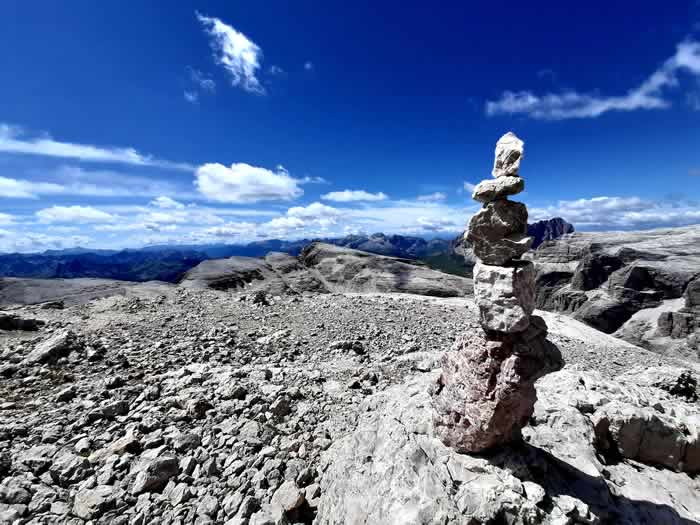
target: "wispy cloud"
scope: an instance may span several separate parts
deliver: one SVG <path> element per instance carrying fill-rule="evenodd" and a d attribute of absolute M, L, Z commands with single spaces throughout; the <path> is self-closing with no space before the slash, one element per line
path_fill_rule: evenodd
<path fill-rule="evenodd" d="M 216 163 L 209 163 L 201 166 L 196 170 L 195 183 L 200 193 L 212 201 L 231 203 L 253 203 L 262 201 L 291 200 L 301 196 L 304 192 L 300 187 L 300 181 L 292 177 L 287 170 L 280 166 L 274 171 L 244 163 L 234 163 L 229 167 Z"/>
<path fill-rule="evenodd" d="M 216 84 L 214 80 L 201 71 L 194 68 L 188 66 L 186 69 L 190 76 L 190 80 L 199 88 L 204 91 L 210 92 L 214 92 L 216 89 Z"/>
<path fill-rule="evenodd" d="M 197 18 L 209 36 L 215 59 L 228 73 L 234 86 L 239 86 L 246 91 L 258 94 L 264 94 L 265 90 L 256 75 L 261 66 L 262 54 L 261 48 L 253 42 L 245 35 L 216 17 L 209 17 L 196 13 Z"/>
<path fill-rule="evenodd" d="M 315 66 L 314 65 L 311 61 L 308 61 L 304 63 L 304 68 L 306 71 L 310 71 L 314 70 Z"/>
<path fill-rule="evenodd" d="M 467 181 L 466 180 L 463 184 L 463 190 L 469 192 L 469 193 L 473 192 L 477 185 Z"/>
<path fill-rule="evenodd" d="M 5 213 L 0 213 L 0 225 L 8 225 L 13 223 L 13 216 L 9 214 Z"/>
<path fill-rule="evenodd" d="M 330 192 L 321 196 L 321 199 L 330 201 L 339 202 L 371 201 L 382 201 L 388 199 L 387 195 L 382 192 L 375 193 L 371 193 L 364 190 L 345 190 L 341 191 Z"/>
<path fill-rule="evenodd" d="M 72 166 L 62 166 L 46 174 L 54 180 L 19 179 L 0 176 L 0 199 L 37 199 L 43 196 L 54 196 L 58 195 L 73 196 L 108 197 L 144 197 L 166 195 L 181 195 L 188 196 L 186 191 L 169 181 L 152 177 L 139 176 L 111 170 L 86 170 L 80 167 Z"/>
<path fill-rule="evenodd" d="M 189 75 L 189 79 L 192 86 L 191 88 L 187 89 L 183 93 L 185 100 L 193 104 L 198 104 L 200 99 L 200 94 L 214 93 L 216 89 L 216 85 L 215 81 L 204 73 L 189 66 L 186 69 Z"/>
<path fill-rule="evenodd" d="M 429 194 L 418 196 L 416 200 L 426 202 L 431 202 L 442 201 L 447 199 L 447 195 L 442 192 L 437 192 Z"/>
<path fill-rule="evenodd" d="M 20 128 L 0 123 L 0 152 L 18 154 L 77 159 L 84 162 L 114 163 L 192 171 L 194 167 L 192 165 L 161 160 L 149 155 L 142 154 L 133 148 L 126 148 L 104 147 L 92 145 L 57 141 L 48 136 L 30 138 L 25 136 Z"/>
<path fill-rule="evenodd" d="M 77 205 L 73 206 L 54 206 L 37 211 L 35 216 L 43 223 L 74 223 L 85 224 L 111 222 L 116 218 L 112 215 L 90 206 L 82 206 Z"/>
<path fill-rule="evenodd" d="M 672 104 L 665 95 L 666 89 L 679 86 L 679 72 L 685 72 L 695 76 L 700 76 L 700 41 L 686 40 L 677 45 L 676 53 L 667 60 L 643 82 L 623 95 L 613 96 L 569 91 L 537 95 L 529 91 L 505 91 L 497 101 L 487 101 L 485 110 L 488 115 L 519 114 L 542 120 L 558 120 L 580 118 L 594 118 L 612 111 L 629 111 L 667 108 Z"/>

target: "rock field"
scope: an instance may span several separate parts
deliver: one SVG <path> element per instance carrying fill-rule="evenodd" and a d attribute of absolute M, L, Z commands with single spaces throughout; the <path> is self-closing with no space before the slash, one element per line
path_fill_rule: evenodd
<path fill-rule="evenodd" d="M 165 287 L 158 289 L 133 287 L 128 297 L 118 295 L 62 308 L 57 304 L 6 308 L 15 319 L 44 321 L 29 324 L 37 330 L 0 330 L 0 523 L 196 524 L 343 523 L 480 523 L 461 518 L 451 521 L 401 521 L 399 513 L 383 521 L 345 521 L 332 502 L 336 494 L 323 470 L 333 473 L 336 447 L 351 436 L 368 403 L 379 404 L 386 392 L 404 392 L 402 384 L 428 377 L 457 335 L 478 329 L 478 315 L 471 298 L 431 298 L 408 295 L 321 294 L 285 296 Z M 685 364 L 630 345 L 556 314 L 538 311 L 550 326 L 550 340 L 560 348 L 569 371 L 592 371 L 605 380 L 638 367 L 681 366 Z M 696 482 L 682 472 L 683 453 L 661 470 L 641 463 L 638 449 L 629 451 L 629 461 L 639 469 L 684 476 L 686 490 L 697 490 Z M 691 505 L 684 514 L 700 520 L 700 511 Z M 552 501 L 543 496 L 534 506 L 548 507 Z M 617 426 L 608 432 L 612 444 Z M 327 511 L 318 515 L 319 504 Z"/>

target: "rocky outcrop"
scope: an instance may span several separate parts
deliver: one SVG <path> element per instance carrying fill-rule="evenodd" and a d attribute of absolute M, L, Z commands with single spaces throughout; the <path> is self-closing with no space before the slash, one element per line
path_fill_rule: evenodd
<path fill-rule="evenodd" d="M 188 288 L 207 288 L 219 290 L 243 290 L 250 291 L 261 290 L 274 295 L 311 292 L 318 293 L 345 292 L 368 292 L 407 293 L 443 297 L 455 297 L 467 295 L 471 289 L 471 281 L 465 278 L 432 270 L 420 262 L 371 254 L 357 250 L 316 242 L 307 246 L 297 258 L 281 253 L 270 253 L 263 259 L 243 257 L 206 261 L 187 273 L 179 285 Z"/>
<path fill-rule="evenodd" d="M 474 269 L 474 294 L 483 333 L 463 335 L 442 359 L 442 372 L 434 393 L 434 429 L 443 442 L 461 452 L 476 453 L 520 440 L 522 427 L 526 425 L 537 397 L 534 386 L 535 381 L 544 374 L 560 369 L 563 364 L 558 348 L 546 341 L 547 329 L 542 318 L 530 318 L 534 309 L 535 275 L 533 263 L 519 259 L 533 240 L 525 235 L 527 227 L 527 210 L 524 204 L 510 201 L 506 197 L 525 185 L 508 179 L 504 191 L 485 180 L 474 191 L 474 198 L 484 203 L 482 209 L 471 218 L 467 235 L 478 261 Z M 497 142 L 493 175 L 499 178 L 516 179 L 523 152 L 523 142 L 510 132 Z"/>
<path fill-rule="evenodd" d="M 698 315 L 699 309 L 692 298 L 700 270 L 700 226 L 639 232 L 579 233 L 564 236 L 555 242 L 546 242 L 535 251 L 524 256 L 534 262 L 537 272 L 536 307 L 568 313 L 594 327 L 655 351 L 699 359 L 700 345 Z"/>
<path fill-rule="evenodd" d="M 688 474 L 696 471 L 700 409 L 661 389 L 634 381 L 638 370 L 610 381 L 596 373 L 565 370 L 545 376 L 538 384 L 539 397 L 530 426 L 525 428 L 526 444 L 502 447 L 483 457 L 461 454 L 438 440 L 431 416 L 431 399 L 425 390 L 434 380 L 434 374 L 422 374 L 366 400 L 360 409 L 361 417 L 354 432 L 333 445 L 322 457 L 321 495 L 316 524 L 325 525 L 340 523 L 432 524 L 461 523 L 532 525 L 560 523 L 621 524 L 657 523 L 690 525 L 700 519 L 700 483 Z M 663 369 L 659 375 L 682 374 L 683 370 Z M 628 448 L 634 429 L 641 431 Z"/>

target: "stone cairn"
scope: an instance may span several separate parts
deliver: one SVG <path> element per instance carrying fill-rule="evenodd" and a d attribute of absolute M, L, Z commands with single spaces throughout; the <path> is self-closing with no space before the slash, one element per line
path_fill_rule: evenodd
<path fill-rule="evenodd" d="M 478 453 L 496 446 L 521 440 L 521 428 L 526 425 L 533 412 L 536 395 L 534 384 L 537 379 L 564 366 L 561 355 L 557 347 L 546 340 L 547 328 L 543 319 L 533 315 L 535 296 L 535 271 L 532 262 L 520 258 L 531 246 L 532 238 L 527 236 L 527 210 L 524 204 L 507 199 L 524 190 L 524 180 L 518 175 L 525 144 L 514 133 L 508 132 L 496 144 L 493 180 L 484 180 L 474 189 L 473 198 L 484 205 L 470 220 L 467 237 L 478 260 L 474 268 L 474 293 L 483 332 L 462 334 L 457 340 L 453 349 L 442 357 L 442 374 L 433 392 L 434 428 L 437 435 L 447 445 L 463 453 Z"/>

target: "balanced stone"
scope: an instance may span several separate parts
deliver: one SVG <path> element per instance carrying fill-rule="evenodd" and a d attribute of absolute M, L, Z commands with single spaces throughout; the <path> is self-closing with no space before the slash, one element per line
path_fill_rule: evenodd
<path fill-rule="evenodd" d="M 529 261 L 516 261 L 509 267 L 489 265 L 478 262 L 474 268 L 474 297 L 479 310 L 481 323 L 485 330 L 507 333 L 512 333 L 525 330 L 529 325 L 530 316 L 534 310 L 535 302 L 535 271 L 533 263 Z"/>
<path fill-rule="evenodd" d="M 496 339 L 480 334 L 466 334 L 457 339 L 452 351 L 444 354 L 441 361 L 442 372 L 433 396 L 433 421 L 435 432 L 445 444 L 463 453 L 478 453 L 498 445 L 518 441 L 521 437 L 521 428 L 526 425 L 533 412 L 536 399 L 535 381 L 545 374 L 560 369 L 563 364 L 561 355 L 557 348 L 546 340 L 546 326 L 541 318 L 535 317 L 529 329 L 523 333 L 506 335 Z"/>
<path fill-rule="evenodd" d="M 512 176 L 517 176 L 519 171 L 520 164 L 524 151 L 524 143 L 513 132 L 508 132 L 500 138 L 496 145 L 494 166 L 492 171 L 493 177 Z"/>
<path fill-rule="evenodd" d="M 485 180 L 478 184 L 474 190 L 472 196 L 474 200 L 484 203 L 506 198 L 508 196 L 517 194 L 523 191 L 525 186 L 524 181 L 521 177 L 513 176 L 503 176 L 490 180 Z"/>
<path fill-rule="evenodd" d="M 494 240 L 518 233 L 527 233 L 527 221 L 528 215 L 526 206 L 522 203 L 505 200 L 497 200 L 487 204 L 472 217 L 469 225 L 467 239 L 471 241 L 486 238 Z"/>
<path fill-rule="evenodd" d="M 528 251 L 532 245 L 533 238 L 524 234 L 519 233 L 510 235 L 504 238 L 495 240 L 487 239 L 481 239 L 472 241 L 472 250 L 475 256 L 485 264 L 494 265 L 503 265 L 508 263 L 513 260 L 518 258 Z"/>
<path fill-rule="evenodd" d="M 498 200 L 488 203 L 478 212 L 474 215 L 470 221 L 467 238 L 471 242 L 475 255 L 484 262 L 488 264 L 498 265 L 505 264 L 512 259 L 519 257 L 528 250 L 532 241 L 527 235 L 527 210 L 525 204 L 504 200 Z"/>

